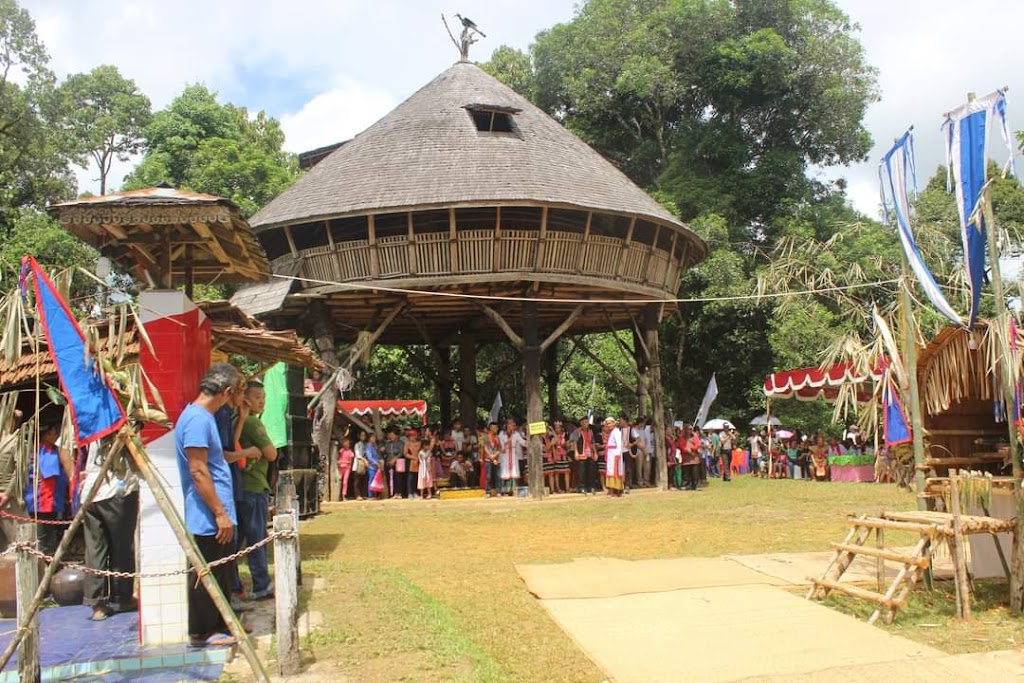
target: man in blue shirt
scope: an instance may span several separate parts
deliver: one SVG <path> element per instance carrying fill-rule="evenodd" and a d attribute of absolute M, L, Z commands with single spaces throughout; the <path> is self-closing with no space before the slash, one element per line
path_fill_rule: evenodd
<path fill-rule="evenodd" d="M 174 430 L 178 465 L 184 496 L 184 515 L 186 528 L 194 537 L 197 546 L 208 564 L 227 556 L 232 552 L 237 521 L 230 469 L 224 453 L 214 414 L 231 399 L 240 378 L 238 371 L 228 363 L 214 363 L 200 382 L 200 395 L 180 414 Z M 225 646 L 234 644 L 234 639 L 226 633 L 226 624 L 200 581 L 189 580 L 189 636 L 191 646 Z M 231 577 L 228 565 L 220 565 L 211 570 L 223 593 L 229 594 Z"/>

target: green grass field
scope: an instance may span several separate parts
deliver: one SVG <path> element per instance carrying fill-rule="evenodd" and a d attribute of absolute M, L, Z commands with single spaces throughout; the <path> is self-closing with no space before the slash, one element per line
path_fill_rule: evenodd
<path fill-rule="evenodd" d="M 914 508 L 913 495 L 887 485 L 818 483 L 745 477 L 698 492 L 642 492 L 622 498 L 563 496 L 543 500 L 387 501 L 328 505 L 325 513 L 302 525 L 303 573 L 323 578 L 326 588 L 307 597 L 310 609 L 323 613 L 324 625 L 302 643 L 307 660 L 328 661 L 353 681 L 505 681 L 526 682 L 601 681 L 604 676 L 551 620 L 516 575 L 515 564 L 564 562 L 580 556 L 606 556 L 628 559 L 828 550 L 828 542 L 841 540 L 847 530 L 846 515 Z M 950 618 L 937 608 L 953 602 L 936 594 L 912 601 L 910 614 L 890 628 L 938 646 Z M 1021 621 L 1001 612 L 1000 626 L 974 649 L 1007 648 L 1006 639 L 1022 633 Z M 990 609 L 979 610 L 979 619 L 999 617 L 993 588 Z M 835 601 L 837 608 L 857 611 L 857 604 Z"/>

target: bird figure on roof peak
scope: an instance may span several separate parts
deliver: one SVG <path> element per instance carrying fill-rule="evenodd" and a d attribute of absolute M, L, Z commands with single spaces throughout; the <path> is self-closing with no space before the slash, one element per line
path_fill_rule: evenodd
<path fill-rule="evenodd" d="M 472 20 L 457 13 L 454 16 L 460 21 L 463 27 L 459 39 L 456 39 L 450 28 L 446 19 L 442 13 L 442 20 L 449 35 L 452 41 L 460 52 L 460 61 L 469 62 L 469 47 L 478 40 L 477 36 L 482 37 L 487 37 Z"/>

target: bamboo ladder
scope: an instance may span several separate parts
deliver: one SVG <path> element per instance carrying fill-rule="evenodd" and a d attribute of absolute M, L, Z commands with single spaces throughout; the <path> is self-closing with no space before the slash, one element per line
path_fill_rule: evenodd
<path fill-rule="evenodd" d="M 842 543 L 831 543 L 836 553 L 820 579 L 809 577 L 812 585 L 807 595 L 808 599 L 824 600 L 831 591 L 837 591 L 878 605 L 867 622 L 872 624 L 882 615 L 884 623 L 891 623 L 895 617 L 897 610 L 906 606 L 907 597 L 930 564 L 932 547 L 936 537 L 944 535 L 943 527 L 936 523 L 898 521 L 887 519 L 882 515 L 876 517 L 862 516 L 850 519 L 850 530 Z M 877 559 L 877 592 L 848 584 L 840 583 L 840 579 L 858 555 Z M 920 538 L 910 554 L 885 548 L 885 530 L 917 532 Z M 887 588 L 885 584 L 885 561 L 893 562 L 901 567 Z M 864 545 L 874 532 L 875 546 Z"/>

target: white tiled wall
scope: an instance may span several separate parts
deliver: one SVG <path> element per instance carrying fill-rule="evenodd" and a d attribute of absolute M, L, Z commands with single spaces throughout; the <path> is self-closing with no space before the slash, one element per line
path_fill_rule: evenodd
<path fill-rule="evenodd" d="M 169 577 L 140 579 L 140 614 L 142 642 L 147 645 L 185 642 L 187 638 L 187 583 L 189 575 L 178 575 Z M 141 573 L 151 573 L 184 569 L 187 565 L 184 552 L 147 487 L 143 485 L 140 498 L 139 549 Z M 177 466 L 173 431 L 169 432 L 147 445 L 146 451 L 179 514 L 183 514 L 183 498 Z"/>

